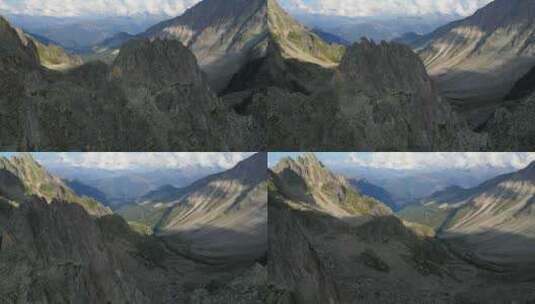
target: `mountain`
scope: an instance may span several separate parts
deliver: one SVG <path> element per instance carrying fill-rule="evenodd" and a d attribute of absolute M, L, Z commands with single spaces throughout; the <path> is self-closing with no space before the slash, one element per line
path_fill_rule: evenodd
<path fill-rule="evenodd" d="M 162 299 L 162 288 L 156 288 L 157 281 L 163 281 L 164 274 L 162 270 L 154 266 L 156 255 L 150 256 L 147 245 L 151 242 L 128 230 L 128 225 L 118 217 L 108 215 L 99 219 L 92 218 L 79 205 L 54 199 L 51 203 L 43 199 L 32 197 L 13 210 L 0 238 L 0 270 L 4 275 L 0 288 L 2 300 L 11 302 L 22 297 L 32 302 L 52 301 L 56 303 L 67 303 L 73 301 L 93 302 L 128 301 L 132 303 L 148 303 Z"/>
<path fill-rule="evenodd" d="M 206 211 L 209 222 L 198 221 L 194 231 L 171 237 L 150 235 L 92 200 L 78 197 L 56 177 L 51 176 L 27 154 L 9 160 L 0 158 L 0 272 L 3 276 L 0 282 L 0 300 L 11 303 L 23 298 L 31 302 L 73 303 L 115 303 L 125 301 L 132 303 L 217 303 L 264 304 L 267 291 L 266 272 L 262 259 L 267 249 L 267 214 L 265 208 L 267 196 L 255 195 L 263 190 L 251 187 L 249 192 L 229 196 L 226 210 Z M 204 194 L 211 194 L 215 199 L 221 196 L 222 187 L 229 185 L 228 178 L 235 178 L 234 183 L 254 183 L 265 170 L 259 170 L 254 157 L 248 162 L 244 162 L 233 171 L 222 175 L 206 186 L 206 192 L 192 192 L 188 202 L 197 199 L 202 205 Z M 243 231 L 227 229 L 231 221 L 234 228 L 242 227 Z M 100 213 L 90 202 L 102 208 Z M 198 216 L 204 210 L 193 210 Z M 206 251 L 199 252 L 199 247 Z"/>
<path fill-rule="evenodd" d="M 228 261 L 220 261 L 221 265 L 214 266 L 205 262 L 188 258 L 185 254 L 170 249 L 167 243 L 156 237 L 138 234 L 118 215 L 109 215 L 99 218 L 92 217 L 76 204 L 55 200 L 50 203 L 33 196 L 9 212 L 7 224 L 2 222 L 3 211 L 0 207 L 0 271 L 4 276 L 0 284 L 0 294 L 3 301 L 13 302 L 21 298 L 34 302 L 70 303 L 75 302 L 98 303 L 113 303 L 125 301 L 132 303 L 194 303 L 195 299 L 215 303 L 263 303 L 262 292 L 265 288 L 265 271 L 262 265 L 249 263 L 236 264 Z"/>
<path fill-rule="evenodd" d="M 399 207 L 395 200 L 389 192 L 385 189 L 372 183 L 365 179 L 350 179 L 349 181 L 351 185 L 363 195 L 373 198 L 383 203 L 390 208 L 396 211 Z"/>
<path fill-rule="evenodd" d="M 348 46 L 352 43 L 336 35 L 322 30 L 317 28 L 313 29 L 313 31 L 316 35 L 317 35 L 323 40 L 328 43 L 342 45 Z"/>
<path fill-rule="evenodd" d="M 535 129 L 532 118 L 535 113 L 535 66 L 528 73 L 518 80 L 505 98 L 506 102 L 494 112 L 492 116 L 481 126 L 481 130 L 490 134 L 492 150 L 501 151 L 527 151 L 535 147 Z"/>
<path fill-rule="evenodd" d="M 535 296 L 532 288 L 534 260 L 530 254 L 535 246 L 533 234 L 533 182 L 535 163 L 516 173 L 505 175 L 483 184 L 479 189 L 489 191 L 473 197 L 475 190 L 451 187 L 433 195 L 433 200 L 450 200 L 452 207 L 461 201 L 478 209 L 460 212 L 447 218 L 453 225 L 436 233 L 425 225 L 403 220 L 390 213 L 372 214 L 365 212 L 346 213 L 336 212 L 333 206 L 345 196 L 338 177 L 333 174 L 312 155 L 308 154 L 295 160 L 284 159 L 270 171 L 268 186 L 269 230 L 269 265 L 270 281 L 279 295 L 289 303 L 352 303 L 356 299 L 364 303 L 451 303 L 460 302 L 473 303 L 527 301 Z M 323 188 L 339 180 L 337 196 L 329 196 Z"/>
<path fill-rule="evenodd" d="M 2 113 L 0 135 L 2 139 L 1 148 L 5 150 L 83 150 L 113 151 L 186 150 L 206 150 L 210 147 L 219 150 L 227 150 L 233 147 L 238 147 L 261 145 L 258 133 L 247 117 L 240 117 L 227 107 L 210 91 L 193 54 L 177 41 L 163 41 L 133 40 L 124 45 L 111 66 L 99 62 L 89 63 L 62 74 L 42 68 L 39 61 L 35 44 L 20 36 L 3 18 L 0 24 L 0 55 L 2 59 L 0 75 L 0 107 L 7 113 Z"/>
<path fill-rule="evenodd" d="M 312 28 L 317 28 L 325 32 L 331 33 L 351 43 L 359 41 L 364 37 L 379 42 L 383 40 L 387 41 L 391 41 L 409 32 L 417 33 L 421 35 L 430 33 L 439 27 L 462 17 L 452 14 L 430 14 L 414 16 L 405 16 L 401 15 L 389 16 L 360 16 L 350 17 L 333 14 L 319 14 L 297 13 L 295 16 L 297 20 Z"/>
<path fill-rule="evenodd" d="M 97 15 L 93 16 L 67 16 L 57 17 L 37 15 L 13 14 L 5 14 L 9 21 L 17 27 L 19 27 L 32 34 L 41 36 L 54 41 L 56 45 L 60 46 L 68 51 L 78 54 L 85 55 L 92 50 L 94 46 L 99 44 L 104 40 L 117 34 L 123 32 L 133 34 L 141 33 L 151 26 L 170 17 L 166 15 L 140 14 L 125 16 L 101 16 Z"/>
<path fill-rule="evenodd" d="M 200 65 L 207 74 L 212 87 L 217 91 L 224 89 L 230 78 L 246 63 L 264 56 L 268 42 L 274 40 L 280 44 L 284 56 L 327 66 L 335 66 L 344 48 L 328 45 L 316 35 L 294 20 L 285 12 L 281 8 L 275 0 L 233 0 L 229 1 L 205 0 L 186 11 L 183 15 L 156 25 L 147 30 L 142 36 L 152 38 L 178 39 L 196 55 Z"/>
<path fill-rule="evenodd" d="M 93 180 L 87 180 L 86 183 L 91 187 L 102 193 L 106 198 L 108 205 L 114 209 L 121 207 L 122 205 L 134 202 L 140 197 L 153 190 L 157 187 L 156 183 L 141 174 L 128 174 Z"/>
<path fill-rule="evenodd" d="M 516 81 L 526 74 L 535 64 L 535 46 L 532 37 L 535 30 L 533 19 L 535 12 L 535 2 L 522 0 L 496 0 L 480 9 L 473 15 L 465 19 L 453 22 L 438 29 L 424 38 L 425 47 L 419 52 L 429 72 L 436 81 L 442 94 L 456 101 L 464 109 L 479 108 L 491 105 L 502 100 L 512 88 Z"/>
<path fill-rule="evenodd" d="M 39 58 L 41 65 L 49 69 L 56 70 L 65 70 L 73 68 L 79 66 L 83 64 L 82 58 L 76 55 L 72 55 L 65 51 L 62 47 L 57 44 L 39 38 L 30 34 L 22 34 L 28 36 L 28 38 L 32 40 L 37 48 Z"/>
<path fill-rule="evenodd" d="M 177 236 L 192 243 L 190 250 L 193 254 L 215 259 L 230 255 L 255 256 L 259 257 L 265 254 L 266 250 L 267 216 L 266 195 L 266 171 L 267 157 L 266 153 L 258 153 L 239 163 L 232 169 L 201 179 L 184 188 L 165 187 L 146 196 L 147 200 L 134 205 L 127 206 L 118 211 L 122 215 L 129 221 L 143 224 L 152 228 L 159 237 L 173 239 Z"/>
<path fill-rule="evenodd" d="M 394 39 L 393 38 L 393 42 L 401 43 L 406 44 L 410 46 L 415 46 L 417 42 L 421 39 L 422 39 L 423 35 L 415 33 L 416 32 L 408 32 Z"/>
<path fill-rule="evenodd" d="M 96 200 L 105 204 L 108 204 L 108 200 L 106 194 L 105 194 L 99 190 L 91 186 L 87 185 L 80 181 L 75 179 L 76 180 L 64 180 L 65 184 L 74 191 L 77 195 L 81 196 L 85 196 Z"/>
<path fill-rule="evenodd" d="M 259 102 L 268 102 L 269 139 L 267 145 L 273 149 L 313 150 L 319 147 L 330 150 L 345 150 L 350 142 L 352 149 L 391 151 L 425 151 L 458 149 L 463 150 L 470 149 L 481 150 L 487 145 L 485 135 L 479 135 L 470 131 L 466 125 L 439 96 L 420 59 L 409 47 L 400 44 L 383 42 L 379 45 L 365 39 L 358 43 L 353 44 L 346 52 L 339 66 L 333 70 L 312 69 L 291 61 L 281 61 L 277 67 L 288 80 L 292 76 L 298 86 L 292 90 L 268 84 L 264 91 L 257 93 Z"/>
<path fill-rule="evenodd" d="M 90 215 L 99 216 L 107 215 L 111 213 L 110 209 L 106 208 L 99 202 L 91 198 L 83 196 L 79 196 L 60 179 L 48 173 L 46 169 L 36 162 L 30 154 L 22 154 L 22 156 L 16 156 L 9 159 L 5 158 L 0 158 L 0 167 L 1 177 L 4 182 L 1 187 L 8 186 L 11 190 L 4 189 L 1 196 L 10 201 L 21 202 L 30 196 L 36 196 L 44 198 L 48 202 L 55 200 L 65 201 L 81 205 Z"/>
<path fill-rule="evenodd" d="M 268 201 L 270 218 L 269 231 L 269 262 L 270 281 L 286 298 L 301 299 L 302 303 L 349 303 L 354 299 L 369 303 L 399 303 L 402 298 L 406 301 L 439 299 L 444 300 L 448 297 L 429 290 L 440 281 L 449 281 L 448 272 L 449 264 L 457 260 L 441 245 L 426 235 L 423 227 L 403 222 L 394 216 L 388 208 L 378 201 L 364 197 L 349 186 L 343 178 L 333 174 L 310 153 L 295 160 L 283 159 L 270 173 Z M 349 210 L 339 203 L 349 197 L 354 207 Z M 411 278 L 406 284 L 397 285 L 393 283 L 398 277 Z"/>
<path fill-rule="evenodd" d="M 369 197 L 365 197 L 355 190 L 345 178 L 334 174 L 329 170 L 318 160 L 314 154 L 310 153 L 299 157 L 295 160 L 288 158 L 282 160 L 272 169 L 276 177 L 274 182 L 279 190 L 293 200 L 301 202 L 309 208 L 338 217 L 344 217 L 368 215 L 378 216 L 391 214 L 393 212 L 381 202 Z"/>
<path fill-rule="evenodd" d="M 402 216 L 409 220 L 422 223 L 432 224 L 439 233 L 441 238 L 462 241 L 462 245 L 474 252 L 479 258 L 499 263 L 506 263 L 519 264 L 530 261 L 529 249 L 534 245 L 533 208 L 535 189 L 535 162 L 525 168 L 516 172 L 499 176 L 470 189 L 456 188 L 449 188 L 428 198 L 423 200 L 416 206 L 411 206 L 409 210 L 402 210 Z"/>

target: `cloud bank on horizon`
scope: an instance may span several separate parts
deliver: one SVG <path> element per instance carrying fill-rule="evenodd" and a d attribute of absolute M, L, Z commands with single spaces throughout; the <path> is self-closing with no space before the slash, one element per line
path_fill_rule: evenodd
<path fill-rule="evenodd" d="M 504 168 L 521 169 L 528 166 L 531 162 L 535 161 L 535 153 L 487 153 L 453 152 L 419 153 L 402 152 L 398 153 L 370 153 L 366 158 L 356 153 L 350 153 L 345 161 L 351 165 L 375 168 L 414 170 L 437 169 L 469 169 L 489 167 L 494 168 Z"/>
<path fill-rule="evenodd" d="M 410 15 L 447 14 L 466 16 L 471 14 L 484 5 L 488 4 L 492 0 L 357 0 L 280 0 L 282 5 L 293 12 L 312 13 L 331 15 L 350 16 Z M 163 14 L 171 16 L 179 15 L 200 0 L 0 0 L 0 11 L 16 14 L 41 15 L 48 16 L 76 16 L 99 15 L 118 15 L 125 16 L 149 13 L 150 14 Z"/>
<path fill-rule="evenodd" d="M 463 170 L 487 168 L 506 169 L 511 169 L 518 170 L 528 166 L 531 162 L 535 161 L 535 153 L 482 153 L 454 152 L 418 153 L 414 152 L 384 153 L 358 153 L 316 153 L 317 157 L 328 166 L 332 166 L 338 168 L 349 168 L 354 167 L 378 169 L 411 170 L 435 170 L 454 169 Z M 290 157 L 295 158 L 302 153 L 269 153 L 269 166 L 274 166 L 278 161 L 284 157 Z"/>
<path fill-rule="evenodd" d="M 201 168 L 230 169 L 242 160 L 252 155 L 252 153 L 209 152 L 203 153 L 199 152 L 159 153 L 125 153 L 121 152 L 117 153 L 84 153 L 75 152 L 71 153 L 31 153 L 43 166 L 76 167 L 113 170 L 148 169 L 183 169 L 199 167 Z M 17 155 L 17 153 L 0 153 L 0 156 L 9 157 Z"/>

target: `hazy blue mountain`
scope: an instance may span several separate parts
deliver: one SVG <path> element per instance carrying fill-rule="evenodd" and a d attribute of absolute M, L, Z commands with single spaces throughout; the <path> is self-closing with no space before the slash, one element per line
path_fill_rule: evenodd
<path fill-rule="evenodd" d="M 365 179 L 350 179 L 349 181 L 351 185 L 359 191 L 363 195 L 374 198 L 382 202 L 395 211 L 401 207 L 397 204 L 395 200 L 389 192 L 380 186 L 374 184 Z"/>
<path fill-rule="evenodd" d="M 96 199 L 113 208 L 117 208 L 125 204 L 132 203 L 158 189 L 167 187 L 178 188 L 186 186 L 198 179 L 221 171 L 221 168 L 202 168 L 198 167 L 181 170 L 176 168 L 164 169 L 124 170 L 108 170 L 92 168 L 70 167 L 54 168 L 50 170 L 55 174 L 70 182 L 67 183 L 80 195 L 85 195 Z"/>
<path fill-rule="evenodd" d="M 169 17 L 170 16 L 154 15 L 146 14 L 130 16 L 84 17 L 55 17 L 41 16 L 19 15 L 8 15 L 6 17 L 12 24 L 40 37 L 44 37 L 56 42 L 63 47 L 71 51 L 84 52 L 90 51 L 92 46 L 105 40 L 119 33 L 124 32 L 132 34 L 136 34 L 142 32 L 151 26 Z"/>
<path fill-rule="evenodd" d="M 77 195 L 82 196 L 86 196 L 94 199 L 106 205 L 108 204 L 108 199 L 106 195 L 107 194 L 105 194 L 99 190 L 91 186 L 87 185 L 82 182 L 78 180 L 64 180 L 65 184 L 71 188 Z"/>
<path fill-rule="evenodd" d="M 461 18 L 459 15 L 444 15 L 438 14 L 410 17 L 394 16 L 372 17 L 352 17 L 325 15 L 308 14 L 296 14 L 296 18 L 307 26 L 318 29 L 333 34 L 351 42 L 357 41 L 364 37 L 378 41 L 384 40 L 388 41 L 401 36 L 409 32 L 424 34 L 429 33 L 441 26 L 448 23 Z"/>
<path fill-rule="evenodd" d="M 347 46 L 351 44 L 349 41 L 336 35 L 322 30 L 318 28 L 312 30 L 313 32 L 325 41 L 329 43 L 333 43 L 343 45 L 347 45 Z"/>
<path fill-rule="evenodd" d="M 459 186 L 465 188 L 473 187 L 485 181 L 498 175 L 508 173 L 514 171 L 514 168 L 500 168 L 488 167 L 466 170 L 450 168 L 452 169 L 418 170 L 398 170 L 375 168 L 360 168 L 335 168 L 336 171 L 350 178 L 357 179 L 365 179 L 374 185 L 378 185 L 390 194 L 392 199 L 396 204 L 398 208 L 408 203 L 414 202 L 418 199 L 429 196 L 436 192 L 451 186 Z"/>

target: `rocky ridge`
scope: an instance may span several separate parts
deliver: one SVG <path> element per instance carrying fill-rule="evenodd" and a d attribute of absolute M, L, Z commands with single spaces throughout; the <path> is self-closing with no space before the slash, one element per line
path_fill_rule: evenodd
<path fill-rule="evenodd" d="M 277 149 L 305 149 L 319 148 L 345 150 L 350 142 L 352 149 L 391 151 L 413 151 L 478 150 L 485 149 L 487 142 L 486 135 L 480 135 L 470 131 L 466 125 L 439 96 L 420 59 L 407 47 L 400 44 L 383 42 L 379 44 L 366 40 L 349 48 L 337 69 L 328 76 L 315 76 L 318 80 L 327 79 L 310 91 L 289 91 L 267 85 L 268 89 L 260 94 L 259 100 L 268 104 L 268 127 L 269 131 L 268 146 Z M 294 74 L 301 79 L 307 79 L 299 72 Z M 297 71 L 286 66 L 286 73 Z"/>
<path fill-rule="evenodd" d="M 76 195 L 61 179 L 50 174 L 29 154 L 23 154 L 20 156 L 15 156 L 11 158 L 0 158 L 0 170 L 3 182 L 0 186 L 5 187 L 0 195 L 10 201 L 19 203 L 31 196 L 36 196 L 41 197 L 50 202 L 57 200 L 66 201 L 80 205 L 90 214 L 96 216 L 102 216 L 111 214 L 111 210 L 93 199 Z"/>
<path fill-rule="evenodd" d="M 2 67 L 0 85 L 0 139 L 0 148 L 7 150 L 96 150 L 100 151 L 205 150 L 255 150 L 262 146 L 262 133 L 254 125 L 250 118 L 239 116 L 225 106 L 210 90 L 197 65 L 195 57 L 178 42 L 157 40 L 150 42 L 146 40 L 134 40 L 124 46 L 111 67 L 99 62 L 89 63 L 60 74 L 40 66 L 35 44 L 21 36 L 2 18 L 0 34 L 2 45 L 0 54 Z M 174 73 L 176 68 L 183 73 Z"/>

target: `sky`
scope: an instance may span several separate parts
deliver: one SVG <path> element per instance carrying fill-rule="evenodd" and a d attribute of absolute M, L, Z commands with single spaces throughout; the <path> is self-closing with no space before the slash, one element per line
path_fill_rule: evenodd
<path fill-rule="evenodd" d="M 97 169 L 118 170 L 155 169 L 186 169 L 192 167 L 230 169 L 240 161 L 254 154 L 246 152 L 240 153 L 222 153 L 211 152 L 209 153 L 31 153 L 37 161 L 46 167 L 77 167 Z M 10 157 L 18 153 L 0 153 L 0 156 Z"/>
<path fill-rule="evenodd" d="M 352 16 L 408 15 L 445 14 L 452 14 L 464 16 L 469 15 L 492 0 L 280 0 L 281 4 L 287 9 L 293 12 L 325 14 L 329 15 Z M 165 14 L 171 16 L 179 15 L 186 9 L 197 3 L 200 0 L 0 0 L 0 11 L 6 11 L 10 13 L 52 16 L 83 16 L 95 14 L 103 15 L 133 15 L 146 13 L 155 14 Z"/>
<path fill-rule="evenodd" d="M 443 152 L 431 153 L 411 153 L 406 152 L 402 153 L 316 153 L 316 155 L 325 165 L 340 168 L 352 168 L 350 167 L 404 170 L 413 170 L 470 169 L 488 168 L 513 169 L 521 169 L 525 167 L 535 160 L 535 153 L 447 153 Z M 302 153 L 269 153 L 268 160 L 270 167 L 274 166 L 280 159 L 288 156 L 294 158 Z"/>

